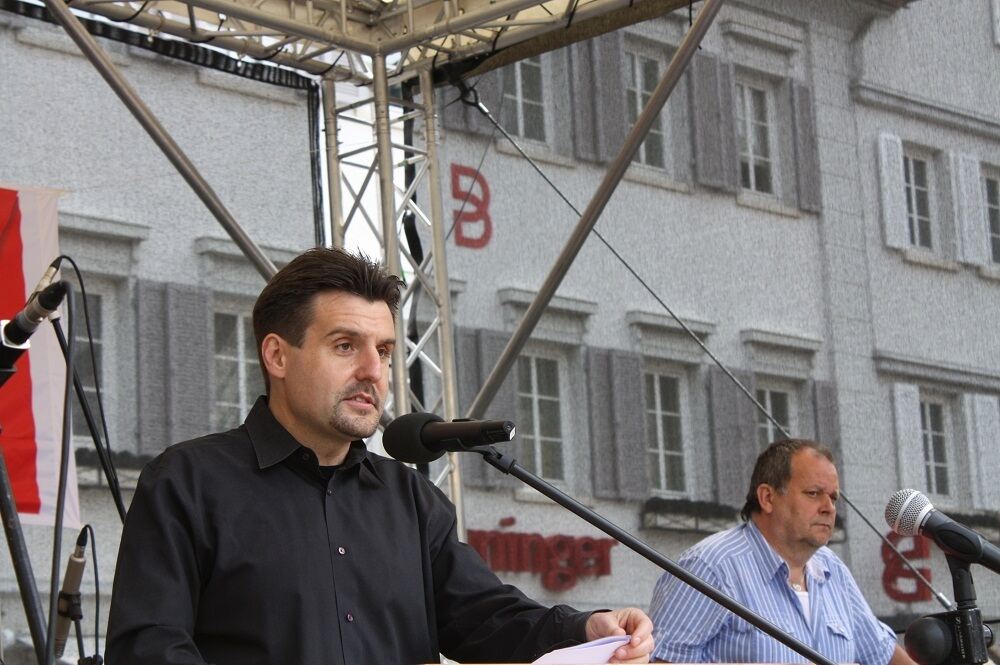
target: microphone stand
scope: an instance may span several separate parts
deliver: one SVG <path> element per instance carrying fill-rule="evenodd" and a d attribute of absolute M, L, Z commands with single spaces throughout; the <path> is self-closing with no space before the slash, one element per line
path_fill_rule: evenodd
<path fill-rule="evenodd" d="M 670 559 L 550 484 L 518 465 L 512 457 L 506 456 L 490 445 L 468 449 L 481 454 L 486 462 L 505 474 L 513 476 L 575 514 L 669 573 L 783 644 L 816 665 L 834 665 L 830 660 L 762 618 L 743 605 L 682 568 Z"/>

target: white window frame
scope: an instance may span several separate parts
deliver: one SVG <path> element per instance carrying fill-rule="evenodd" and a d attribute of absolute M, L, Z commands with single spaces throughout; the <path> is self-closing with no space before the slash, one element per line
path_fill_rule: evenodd
<path fill-rule="evenodd" d="M 218 431 L 228 427 L 234 427 L 242 423 L 257 397 L 248 395 L 248 376 L 250 371 L 256 371 L 261 378 L 260 369 L 248 367 L 250 361 L 258 362 L 257 356 L 247 359 L 244 355 L 246 336 L 252 334 L 252 324 L 250 308 L 242 310 L 237 307 L 215 307 L 212 313 L 213 333 L 212 338 L 213 346 L 212 350 L 211 415 L 212 431 Z M 215 347 L 215 319 L 219 315 L 236 317 L 237 340 L 236 345 L 237 357 L 225 356 L 225 360 L 235 360 L 237 364 L 237 380 L 239 400 L 237 404 L 220 401 L 219 396 L 219 377 L 217 371 L 217 364 L 220 358 Z M 218 420 L 217 409 L 220 404 L 231 408 L 236 406 L 241 412 L 237 423 L 223 423 Z M 244 322 L 250 324 L 250 332 L 246 328 Z"/>
<path fill-rule="evenodd" d="M 529 461 L 525 460 L 524 466 L 546 480 L 558 484 L 569 484 L 571 464 L 569 464 L 567 442 L 572 440 L 569 431 L 571 421 L 567 408 L 567 399 L 570 395 L 568 380 L 569 363 L 567 358 L 558 352 L 528 348 L 518 357 L 518 364 L 527 359 L 532 362 L 532 385 L 526 391 L 519 381 L 516 390 L 517 408 L 520 415 L 522 396 L 531 399 L 533 431 L 529 433 L 521 422 L 525 422 L 522 417 L 519 422 L 519 434 L 523 441 L 526 435 L 530 435 L 535 441 L 534 457 Z M 561 477 L 544 475 L 542 467 L 541 442 L 537 387 L 537 359 L 555 362 L 558 376 L 558 411 L 560 419 L 560 444 L 562 465 Z M 520 366 L 516 370 L 520 378 Z M 548 441 L 553 437 L 543 437 Z"/>
<path fill-rule="evenodd" d="M 989 245 L 987 250 L 989 258 L 992 263 L 1000 264 L 1000 175 L 995 170 L 985 173 L 983 180 L 983 193 L 985 208 L 987 238 Z"/>
<path fill-rule="evenodd" d="M 547 76 L 545 59 L 541 54 L 512 64 L 507 67 L 504 75 L 506 78 L 506 72 L 512 72 L 515 90 L 511 91 L 504 86 L 502 103 L 504 107 L 501 118 L 507 120 L 507 105 L 513 104 L 515 109 L 516 127 L 510 127 L 508 122 L 503 123 L 506 130 L 511 134 L 526 140 L 542 144 L 547 144 L 550 138 L 549 116 L 546 89 L 549 82 Z M 541 100 L 529 100 L 524 98 L 522 67 L 538 67 L 541 86 Z M 525 105 L 532 105 L 540 107 L 542 111 L 542 137 L 526 136 L 525 132 L 524 109 Z"/>
<path fill-rule="evenodd" d="M 926 151 L 904 143 L 903 148 L 903 179 L 905 212 L 909 245 L 915 249 L 932 252 L 937 250 L 940 243 L 937 232 L 938 217 L 937 213 L 936 172 L 936 160 L 934 155 Z M 916 205 L 915 194 L 916 186 L 914 180 L 915 174 L 913 164 L 914 160 L 924 163 L 926 171 L 927 213 L 927 236 L 925 245 L 920 234 L 919 223 L 922 218 L 915 213 Z"/>
<path fill-rule="evenodd" d="M 958 499 L 956 480 L 956 457 L 957 451 L 955 438 L 953 399 L 943 394 L 921 389 L 919 394 L 920 412 L 919 416 L 922 458 L 923 479 L 927 493 L 931 496 L 948 499 Z M 945 459 L 941 464 L 928 458 L 930 438 L 934 433 L 944 438 Z M 937 406 L 941 411 L 941 430 L 929 430 L 928 410 Z M 947 487 L 945 492 L 939 491 L 936 475 L 930 472 L 936 467 L 944 468 Z"/>
<path fill-rule="evenodd" d="M 647 432 L 647 437 L 655 438 L 656 448 L 650 447 L 650 439 L 646 441 L 647 460 L 652 455 L 656 456 L 656 467 L 650 467 L 650 480 L 650 492 L 657 496 L 685 498 L 692 495 L 693 484 L 691 419 L 690 414 L 688 377 L 684 370 L 667 365 L 657 364 L 646 364 L 643 371 L 643 394 L 644 398 L 643 411 L 644 417 L 655 416 L 656 426 L 655 432 Z M 681 443 L 679 452 L 665 450 L 661 427 L 663 412 L 659 410 L 660 382 L 661 378 L 669 378 L 677 381 L 678 411 L 676 415 L 680 421 Z M 683 484 L 682 489 L 666 489 L 666 468 L 667 456 L 680 458 Z M 656 405 L 645 404 L 646 382 L 649 376 L 654 377 Z"/>
<path fill-rule="evenodd" d="M 799 388 L 794 382 L 771 379 L 764 379 L 758 378 L 755 387 L 755 397 L 767 411 L 773 415 L 773 405 L 774 393 L 782 393 L 786 395 L 787 401 L 787 423 L 781 423 L 792 436 L 798 429 L 799 403 Z M 761 450 L 775 440 L 786 438 L 784 434 L 767 418 L 759 410 L 755 409 L 755 432 L 758 444 Z M 764 394 L 763 399 L 760 394 L 763 390 Z"/>
<path fill-rule="evenodd" d="M 115 441 L 115 426 L 116 382 L 111 378 L 117 375 L 117 359 L 112 350 L 119 348 L 116 337 L 119 326 L 110 320 L 118 311 L 117 291 L 112 282 L 90 275 L 83 275 L 88 297 L 100 297 L 100 330 L 93 330 L 96 342 L 100 345 L 97 371 L 109 437 Z M 81 361 L 89 359 L 90 350 L 87 343 L 87 332 L 84 322 L 84 312 L 80 304 L 81 292 L 77 281 L 73 278 L 75 313 L 80 323 L 73 331 L 75 341 L 74 366 L 79 370 Z M 93 440 L 86 422 L 82 417 L 72 419 L 72 438 L 74 447 L 92 449 Z M 78 372 L 78 376 L 85 392 L 95 396 L 90 402 L 91 412 L 99 429 L 101 428 L 101 417 L 93 385 L 93 374 Z M 64 319 L 61 323 L 68 337 L 68 322 Z M 72 400 L 76 404 L 77 397 L 74 391 Z M 95 312 L 91 308 L 92 326 Z M 104 433 L 100 430 L 100 437 L 104 439 Z"/>
<path fill-rule="evenodd" d="M 766 79 L 745 74 L 737 74 L 735 86 L 735 115 L 737 142 L 745 136 L 746 150 L 739 146 L 739 182 L 742 190 L 769 197 L 780 197 L 781 192 L 779 148 L 776 135 L 777 115 L 774 84 Z M 770 167 L 771 191 L 764 191 L 757 188 L 756 177 L 754 169 L 757 160 L 752 147 L 752 117 L 749 99 L 752 97 L 746 94 L 747 89 L 759 91 L 764 94 L 766 117 L 768 155 L 767 159 Z M 749 186 L 743 185 L 742 166 L 746 158 L 748 166 Z"/>
<path fill-rule="evenodd" d="M 632 101 L 632 108 L 627 109 L 629 123 L 633 124 L 645 106 L 643 99 L 644 92 L 640 89 L 631 87 L 629 78 L 634 74 L 637 78 L 636 85 L 642 85 L 638 79 L 641 75 L 641 60 L 654 61 L 657 65 L 657 83 L 665 70 L 666 64 L 663 55 L 666 45 L 653 46 L 636 39 L 628 39 L 624 50 L 627 70 L 625 84 L 627 105 Z M 632 163 L 661 172 L 669 171 L 672 167 L 669 101 L 660 112 L 657 119 L 660 127 L 652 127 L 636 153 Z M 660 142 L 663 164 L 659 165 L 649 163 L 647 153 L 647 144 L 654 140 Z M 651 89 L 646 95 L 651 95 Z"/>

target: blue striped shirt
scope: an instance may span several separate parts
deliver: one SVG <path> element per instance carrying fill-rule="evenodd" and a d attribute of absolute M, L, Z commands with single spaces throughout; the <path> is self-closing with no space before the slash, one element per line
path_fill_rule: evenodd
<path fill-rule="evenodd" d="M 788 566 L 766 541 L 752 521 L 703 540 L 682 555 L 680 565 L 836 663 L 854 662 L 863 665 L 886 665 L 892 657 L 896 643 L 894 633 L 874 616 L 846 566 L 826 547 L 820 548 L 805 566 L 812 618 L 807 619 L 798 598 L 788 582 Z M 655 626 L 655 659 L 674 662 L 779 663 L 806 663 L 804 658 L 714 602 L 668 574 L 664 574 L 655 586 L 649 614 Z"/>

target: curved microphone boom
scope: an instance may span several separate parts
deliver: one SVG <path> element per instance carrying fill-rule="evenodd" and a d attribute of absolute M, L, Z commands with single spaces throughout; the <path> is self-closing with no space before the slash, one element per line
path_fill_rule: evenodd
<path fill-rule="evenodd" d="M 928 498 L 918 491 L 911 489 L 902 489 L 893 494 L 888 503 L 885 512 L 886 522 L 893 531 L 902 535 L 911 536 L 920 534 L 930 538 L 949 556 L 968 563 L 976 563 L 1000 574 L 1000 549 L 969 528 L 953 520 L 934 508 Z"/>
<path fill-rule="evenodd" d="M 408 413 L 395 419 L 384 429 L 382 441 L 384 448 L 393 458 L 406 463 L 425 464 L 437 459 L 447 452 L 461 452 L 492 444 L 511 441 L 515 434 L 515 424 L 506 420 L 458 420 L 446 422 L 439 416 L 429 413 Z"/>

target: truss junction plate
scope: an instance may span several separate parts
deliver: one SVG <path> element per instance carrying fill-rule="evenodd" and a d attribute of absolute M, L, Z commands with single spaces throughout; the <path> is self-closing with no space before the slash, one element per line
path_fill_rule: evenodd
<path fill-rule="evenodd" d="M 361 84 L 371 83 L 373 57 L 384 56 L 390 82 L 411 78 L 423 67 L 434 67 L 437 79 L 444 78 L 442 67 L 467 76 L 473 68 L 477 74 L 517 60 L 688 6 L 688 0 L 403 0 L 71 0 L 70 8 L 142 27 L 155 35 L 164 34 L 230 51 L 240 56 L 268 61 L 314 75 L 327 75 Z"/>

